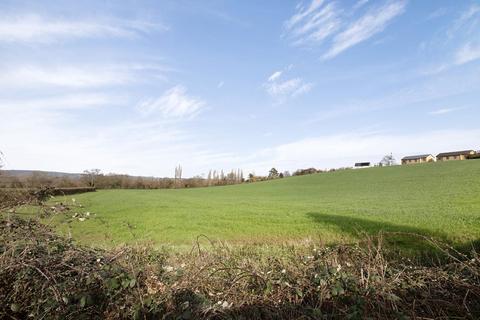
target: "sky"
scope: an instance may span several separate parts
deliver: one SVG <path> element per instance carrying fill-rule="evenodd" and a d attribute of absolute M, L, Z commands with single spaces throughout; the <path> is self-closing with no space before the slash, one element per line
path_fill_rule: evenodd
<path fill-rule="evenodd" d="M 0 149 L 5 156 L 6 168 L 75 172 L 98 167 L 104 172 L 151 176 L 173 176 L 175 165 L 182 164 L 184 176 L 205 175 L 210 169 L 227 170 L 238 168 L 264 176 L 272 166 L 280 171 L 311 167 L 322 169 L 346 166 L 362 161 L 378 162 L 386 154 L 392 153 L 397 160 L 407 155 L 480 148 L 480 1 L 468 0 L 366 0 L 260 1 L 206 0 L 44 1 L 0 0 Z"/>

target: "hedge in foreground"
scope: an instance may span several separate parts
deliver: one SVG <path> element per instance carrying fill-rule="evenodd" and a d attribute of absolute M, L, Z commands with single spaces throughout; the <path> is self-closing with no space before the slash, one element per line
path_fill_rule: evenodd
<path fill-rule="evenodd" d="M 461 255 L 451 256 L 451 263 L 428 267 L 415 264 L 408 260 L 387 260 L 381 248 L 381 238 L 359 246 L 316 247 L 312 245 L 275 247 L 253 246 L 238 247 L 214 246 L 207 251 L 198 245 L 188 253 L 170 253 L 143 247 L 124 247 L 110 252 L 78 246 L 69 240 L 58 236 L 51 230 L 38 222 L 22 220 L 12 216 L 2 215 L 0 219 L 0 318 L 24 319 L 220 319 L 294 319 L 371 318 L 375 319 L 424 318 L 444 318 L 457 317 L 471 319 L 480 318 L 480 259 L 474 252 L 470 258 Z"/>

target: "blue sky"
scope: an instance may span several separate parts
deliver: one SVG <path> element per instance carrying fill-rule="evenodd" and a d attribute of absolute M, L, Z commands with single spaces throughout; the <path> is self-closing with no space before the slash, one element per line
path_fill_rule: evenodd
<path fill-rule="evenodd" d="M 283 171 L 306 167 L 327 168 L 352 165 L 356 161 L 379 161 L 383 155 L 392 152 L 397 159 L 410 154 L 480 148 L 480 1 L 405 1 L 401 0 L 303 1 L 41 1 L 1 0 L 0 5 L 0 148 L 6 156 L 7 168 L 79 172 L 89 168 L 99 168 L 104 171 L 139 175 L 172 176 L 176 164 L 182 164 L 187 176 L 207 173 L 209 169 L 240 169 L 264 175 L 271 166 Z"/>

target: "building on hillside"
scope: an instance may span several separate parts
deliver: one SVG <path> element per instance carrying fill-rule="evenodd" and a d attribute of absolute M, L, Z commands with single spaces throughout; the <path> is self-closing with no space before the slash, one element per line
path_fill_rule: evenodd
<path fill-rule="evenodd" d="M 460 160 L 465 160 L 469 156 L 474 155 L 477 153 L 473 150 L 466 150 L 462 151 L 458 151 L 441 153 L 437 155 L 437 160 L 440 161 Z"/>
<path fill-rule="evenodd" d="M 358 169 L 359 168 L 367 168 L 371 166 L 371 163 L 369 162 L 357 162 L 359 163 L 355 163 L 354 168 Z"/>
<path fill-rule="evenodd" d="M 401 159 L 402 165 L 408 164 L 425 163 L 429 162 L 433 162 L 435 161 L 435 157 L 433 155 L 429 154 L 425 154 L 421 155 L 407 156 Z"/>

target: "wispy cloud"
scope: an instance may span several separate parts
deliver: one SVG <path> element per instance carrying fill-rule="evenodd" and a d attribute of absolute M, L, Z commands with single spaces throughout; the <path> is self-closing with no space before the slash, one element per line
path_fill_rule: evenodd
<path fill-rule="evenodd" d="M 475 45 L 470 42 L 468 42 L 457 51 L 455 55 L 455 64 L 460 65 L 479 59 L 480 59 L 480 45 Z"/>
<path fill-rule="evenodd" d="M 309 92 L 314 84 L 306 82 L 301 78 L 297 77 L 283 80 L 284 71 L 277 71 L 270 75 L 267 80 L 263 85 L 267 93 L 272 97 L 276 99 L 278 103 L 284 102 L 287 98 L 291 98 Z"/>
<path fill-rule="evenodd" d="M 430 115 L 442 115 L 450 113 L 463 109 L 464 108 L 443 108 L 439 109 L 429 112 Z"/>
<path fill-rule="evenodd" d="M 360 18 L 349 25 L 347 29 L 336 35 L 333 41 L 333 45 L 323 56 L 324 59 L 329 59 L 334 57 L 351 47 L 367 40 L 376 34 L 384 30 L 388 24 L 390 22 L 405 11 L 406 1 L 398 1 L 394 2 L 391 2 L 379 8 L 370 11 Z"/>
<path fill-rule="evenodd" d="M 329 49 L 323 55 L 323 59 L 331 59 L 347 49 L 367 40 L 376 34 L 382 32 L 393 19 L 404 12 L 407 4 L 406 0 L 389 1 L 381 7 L 371 5 L 365 14 L 359 17 L 356 13 L 359 9 L 370 4 L 368 0 L 359 0 L 350 8 L 341 8 L 337 2 L 330 2 L 317 0 L 313 0 L 309 6 L 297 6 L 295 14 L 284 23 L 287 36 L 294 45 L 301 45 L 310 44 L 321 45 L 331 38 L 332 43 Z"/>
<path fill-rule="evenodd" d="M 478 32 L 478 27 L 480 23 L 480 6 L 476 4 L 473 4 L 463 11 L 459 17 L 455 20 L 451 26 L 447 31 L 447 37 L 452 38 L 456 36 L 456 34 L 460 33 L 463 35 L 468 35 L 474 32 Z"/>
<path fill-rule="evenodd" d="M 366 5 L 369 1 L 370 0 L 358 0 L 353 7 L 353 10 L 356 10 Z"/>
<path fill-rule="evenodd" d="M 163 95 L 156 99 L 150 99 L 143 101 L 138 105 L 138 109 L 143 113 L 149 115 L 157 113 L 161 114 L 163 117 L 173 119 L 189 119 L 196 116 L 206 104 L 202 99 L 196 97 L 192 97 L 187 94 L 187 89 L 180 85 L 171 88 L 164 92 Z"/>
<path fill-rule="evenodd" d="M 105 19 L 101 21 L 95 20 L 65 20 L 56 19 L 35 14 L 29 14 L 25 15 L 4 15 L 0 17 L 0 42 L 46 43 L 73 38 L 92 38 L 115 37 L 133 37 L 156 30 L 166 30 L 167 28 L 161 25 L 142 21 L 136 21 L 113 19 Z"/>
<path fill-rule="evenodd" d="M 50 86 L 68 88 L 83 88 L 100 87 L 118 85 L 134 82 L 140 80 L 139 73 L 148 71 L 150 76 L 154 75 L 156 78 L 163 77 L 166 71 L 159 66 L 131 65 L 83 65 L 79 64 L 73 65 L 21 65 L 7 66 L 1 67 L 2 71 L 0 74 L 0 85 L 4 87 L 18 87 L 25 88 Z M 147 76 L 142 79 L 147 79 Z"/>
<path fill-rule="evenodd" d="M 114 104 L 118 104 L 122 102 L 122 99 L 101 93 L 85 93 L 83 94 L 74 94 L 58 96 L 53 96 L 23 99 L 0 99 L 0 107 L 4 112 L 7 107 L 14 110 L 23 110 L 27 109 L 34 110 L 68 110 L 92 108 Z"/>
<path fill-rule="evenodd" d="M 436 39 L 426 42 L 422 42 L 421 49 L 423 52 L 427 49 L 443 55 L 442 60 L 435 65 L 429 66 L 419 71 L 420 74 L 430 76 L 444 72 L 456 67 L 480 59 L 480 5 L 473 4 L 465 8 L 461 8 L 456 18 L 446 27 L 446 31 L 442 35 L 441 39 Z"/>
<path fill-rule="evenodd" d="M 289 37 L 294 45 L 299 45 L 311 43 L 319 44 L 332 35 L 340 28 L 341 23 L 340 12 L 335 3 L 329 3 L 322 7 L 324 1 L 313 0 L 307 8 L 301 6 L 297 7 L 296 13 L 291 18 L 285 22 L 285 28 Z"/>
<path fill-rule="evenodd" d="M 446 8 L 442 7 L 440 8 L 439 8 L 430 13 L 427 17 L 426 20 L 431 20 L 436 19 L 445 15 L 449 12 L 448 11 Z"/>

